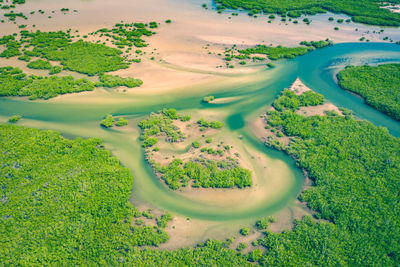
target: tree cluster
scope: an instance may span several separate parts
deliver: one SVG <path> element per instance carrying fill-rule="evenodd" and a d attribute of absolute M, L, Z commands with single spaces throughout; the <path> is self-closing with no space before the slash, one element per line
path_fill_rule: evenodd
<path fill-rule="evenodd" d="M 233 9 L 243 9 L 248 10 L 251 16 L 261 13 L 268 14 L 276 14 L 293 17 L 298 17 L 302 15 L 314 15 L 318 13 L 324 13 L 328 12 L 345 14 L 350 16 L 354 22 L 383 26 L 400 26 L 400 15 L 389 10 L 381 8 L 382 3 L 374 0 L 367 0 L 363 1 L 353 0 L 323 0 L 319 1 L 309 0 L 285 0 L 287 1 L 273 0 L 268 1 L 262 0 L 216 0 L 217 8 L 218 10 L 222 10 L 226 8 Z M 399 0 L 390 0 L 389 3 L 399 4 Z"/>
<path fill-rule="evenodd" d="M 364 98 L 367 104 L 395 119 L 400 121 L 400 64 L 383 64 L 376 66 L 348 66 L 337 74 L 339 85 L 344 89 L 356 93 Z"/>

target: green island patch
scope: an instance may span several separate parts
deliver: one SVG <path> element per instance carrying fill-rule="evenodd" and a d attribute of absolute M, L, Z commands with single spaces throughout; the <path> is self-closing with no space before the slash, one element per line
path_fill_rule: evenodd
<path fill-rule="evenodd" d="M 97 44 L 81 41 L 72 42 L 72 36 L 67 32 L 57 31 L 59 32 L 35 32 L 21 31 L 19 40 L 11 35 L 0 38 L 0 44 L 4 44 L 7 48 L 4 52 L 9 58 L 12 55 L 18 55 L 22 54 L 19 48 L 25 46 L 22 50 L 23 54 L 30 57 L 37 57 L 53 61 L 59 61 L 64 69 L 86 74 L 92 76 L 96 74 L 118 70 L 129 67 L 129 63 L 125 62 L 124 58 L 120 56 L 123 53 L 117 49 L 109 47 L 103 44 Z"/>
<path fill-rule="evenodd" d="M 130 88 L 141 86 L 143 83 L 143 81 L 139 79 L 135 79 L 130 77 L 124 78 L 121 77 L 117 75 L 114 75 L 103 74 L 99 75 L 99 82 L 94 85 L 99 86 L 111 88 L 123 86 Z"/>
<path fill-rule="evenodd" d="M 145 151 L 146 159 L 153 168 L 158 177 L 162 179 L 170 188 L 175 190 L 187 186 L 190 181 L 192 187 L 196 188 L 200 187 L 207 188 L 231 188 L 235 187 L 242 188 L 247 187 L 252 185 L 251 174 L 250 170 L 240 167 L 238 161 L 235 157 L 232 147 L 221 142 L 217 142 L 208 136 L 222 127 L 222 123 L 218 121 L 208 121 L 202 118 L 195 123 L 190 122 L 191 117 L 185 116 L 180 116 L 175 109 L 163 109 L 161 112 L 153 113 L 146 119 L 141 121 L 138 126 L 142 129 L 141 138 Z M 180 151 L 177 147 L 181 147 Z"/>
<path fill-rule="evenodd" d="M 337 74 L 338 82 L 343 89 L 348 90 L 357 94 L 364 98 L 367 104 L 386 114 L 396 120 L 400 120 L 400 64 L 383 64 L 376 66 L 348 66 Z"/>
<path fill-rule="evenodd" d="M 144 47 L 148 45 L 142 36 L 152 36 L 155 32 L 148 30 L 147 27 L 154 28 L 154 21 L 150 25 L 142 23 L 122 24 L 117 24 L 111 29 L 100 29 L 99 31 L 89 34 L 98 37 L 97 42 L 88 42 L 81 39 L 75 40 L 80 35 L 74 36 L 71 34 L 71 30 L 52 32 L 43 32 L 39 31 L 33 32 L 22 30 L 19 34 L 7 35 L 0 38 L 0 45 L 4 45 L 6 48 L 0 55 L 0 57 L 9 58 L 17 56 L 22 60 L 29 61 L 31 57 L 35 57 L 42 58 L 34 62 L 28 63 L 33 67 L 44 69 L 51 69 L 50 64 L 39 60 L 44 59 L 52 61 L 58 61 L 65 70 L 73 71 L 91 76 L 105 74 L 103 73 L 128 68 L 131 62 L 140 62 L 140 59 L 128 59 L 132 46 L 139 47 Z M 126 55 L 121 49 L 128 45 Z M 111 47 L 105 44 L 111 38 L 110 45 L 116 47 Z M 106 37 L 103 43 L 99 42 Z"/>
<path fill-rule="evenodd" d="M 271 0 L 267 1 L 263 0 L 215 0 L 218 10 L 222 10 L 227 8 L 232 9 L 241 9 L 248 10 L 250 16 L 252 16 L 260 13 L 269 14 L 278 14 L 295 18 L 297 18 L 303 15 L 314 15 L 320 13 L 324 13 L 328 12 L 345 14 L 351 16 L 352 20 L 355 22 L 373 25 L 388 26 L 400 26 L 400 14 L 394 13 L 387 9 L 382 8 L 385 3 L 399 4 L 400 0 L 391 0 L 382 2 L 373 0 L 366 0 L 362 1 L 354 0 L 287 0 L 283 1 L 277 0 Z"/>
<path fill-rule="evenodd" d="M 128 125 L 129 121 L 123 117 L 120 117 L 116 120 L 112 115 L 108 115 L 101 121 L 100 125 L 106 128 L 110 128 L 114 126 L 120 127 Z"/>
<path fill-rule="evenodd" d="M 22 116 L 20 115 L 15 115 L 11 116 L 8 120 L 9 123 L 16 123 L 22 119 Z"/>
<path fill-rule="evenodd" d="M 50 62 L 39 59 L 37 59 L 37 60 L 29 62 L 27 65 L 28 68 L 35 69 L 40 69 L 49 70 L 49 74 L 51 75 L 56 74 L 61 72 L 63 68 L 60 66 L 52 66 Z M 22 56 L 21 55 L 21 60 L 27 60 L 26 55 Z"/>
<path fill-rule="evenodd" d="M 285 47 L 280 45 L 275 47 L 263 45 L 257 45 L 256 47 L 244 49 L 238 51 L 240 55 L 245 56 L 249 56 L 255 54 L 262 54 L 267 56 L 271 60 L 276 60 L 284 58 L 289 59 L 297 57 L 305 54 L 316 49 L 322 48 L 327 46 L 331 46 L 333 43 L 328 39 L 324 40 L 318 41 L 302 41 L 299 47 Z"/>
<path fill-rule="evenodd" d="M 149 46 L 142 37 L 146 36 L 150 37 L 156 33 L 147 28 L 153 29 L 158 27 L 158 24 L 155 22 L 150 22 L 149 24 L 141 23 L 121 23 L 115 24 L 113 28 L 109 29 L 105 28 L 100 29 L 90 34 L 107 39 L 109 41 L 114 45 L 120 48 L 128 47 L 129 51 L 133 47 L 144 47 Z"/>
<path fill-rule="evenodd" d="M 240 65 L 246 65 L 249 60 L 253 61 L 253 62 L 269 60 L 273 61 L 281 59 L 292 59 L 298 56 L 301 56 L 316 49 L 318 49 L 333 45 L 332 41 L 328 39 L 324 40 L 316 41 L 305 41 L 299 42 L 300 46 L 294 47 L 287 47 L 279 45 L 278 46 L 266 45 L 257 45 L 253 47 L 249 47 L 244 49 L 239 49 L 237 45 L 234 45 L 230 48 L 225 48 L 224 54 L 220 54 L 223 58 L 226 63 L 227 67 L 235 67 L 231 62 L 236 59 Z M 267 67 L 273 68 L 274 66 L 272 62 L 268 62 Z"/>

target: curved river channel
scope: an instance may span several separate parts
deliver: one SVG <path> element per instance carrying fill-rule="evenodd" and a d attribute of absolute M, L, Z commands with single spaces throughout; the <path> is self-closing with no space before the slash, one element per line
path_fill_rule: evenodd
<path fill-rule="evenodd" d="M 44 101 L 32 101 L 15 98 L 0 98 L 0 117 L 5 118 L 18 113 L 23 116 L 22 125 L 59 131 L 67 137 L 98 137 L 103 139 L 106 146 L 126 166 L 131 169 L 135 179 L 131 201 L 135 204 L 143 204 L 186 217 L 207 221 L 231 222 L 235 221 L 250 222 L 257 218 L 274 213 L 292 204 L 300 192 L 304 183 L 304 176 L 289 157 L 282 153 L 266 147 L 254 137 L 247 124 L 268 108 L 281 90 L 290 86 L 298 76 L 312 90 L 322 94 L 333 104 L 353 110 L 357 117 L 368 120 L 376 125 L 386 127 L 395 136 L 400 136 L 400 124 L 368 106 L 360 98 L 340 89 L 334 79 L 336 73 L 348 64 L 376 64 L 384 62 L 400 62 L 400 45 L 376 43 L 344 43 L 318 50 L 292 60 L 279 61 L 274 69 L 263 69 L 251 74 L 239 74 L 235 77 L 226 77 L 233 80 L 237 78 L 239 82 L 207 84 L 190 88 L 184 91 L 173 91 L 160 95 L 140 95 L 119 93 L 112 90 L 101 90 L 92 97 L 104 100 L 86 102 L 54 100 Z M 233 138 L 240 136 L 240 143 L 245 147 L 268 158 L 270 169 L 268 175 L 280 176 L 288 182 L 284 190 L 270 198 L 266 195 L 253 200 L 251 194 L 239 204 L 229 200 L 215 204 L 212 199 L 200 198 L 192 198 L 187 193 L 169 190 L 152 172 L 144 160 L 143 151 L 138 140 L 137 122 L 150 112 L 159 110 L 163 107 L 172 107 L 186 113 L 207 111 L 222 114 L 225 119 L 225 133 Z M 106 114 L 123 115 L 131 120 L 128 130 L 110 130 L 101 128 L 98 123 Z M 217 104 L 205 104 L 200 101 L 206 94 L 213 94 L 216 98 L 225 97 L 235 97 L 232 102 Z M 224 191 L 232 200 L 236 194 L 231 190 Z M 78 94 L 71 99 L 80 100 Z"/>

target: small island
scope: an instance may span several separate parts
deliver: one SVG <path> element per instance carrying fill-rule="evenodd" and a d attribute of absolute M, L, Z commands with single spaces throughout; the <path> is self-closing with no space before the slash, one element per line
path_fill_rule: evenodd
<path fill-rule="evenodd" d="M 220 121 L 208 121 L 202 118 L 193 123 L 190 115 L 179 115 L 176 110 L 171 108 L 160 111 L 152 114 L 146 119 L 140 122 L 142 146 L 145 150 L 146 159 L 152 167 L 157 176 L 165 182 L 171 189 L 175 190 L 189 185 L 195 188 L 201 187 L 206 188 L 231 188 L 235 187 L 242 188 L 247 187 L 252 185 L 251 173 L 250 170 L 240 167 L 236 152 L 232 146 L 221 141 L 214 140 L 212 136 L 224 126 Z"/>

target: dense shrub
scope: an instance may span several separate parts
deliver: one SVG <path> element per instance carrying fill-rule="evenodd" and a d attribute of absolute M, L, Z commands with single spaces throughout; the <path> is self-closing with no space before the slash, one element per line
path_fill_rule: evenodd
<path fill-rule="evenodd" d="M 0 96 L 29 96 L 31 100 L 39 98 L 47 99 L 55 97 L 61 94 L 73 93 L 85 91 L 90 91 L 94 90 L 94 84 L 86 79 L 79 79 L 75 80 L 72 76 L 56 77 L 57 76 L 47 77 L 42 77 L 33 75 L 29 76 L 23 73 L 20 69 L 11 67 L 0 67 Z"/>
<path fill-rule="evenodd" d="M 271 127 L 282 130 L 292 140 L 287 147 L 280 147 L 287 153 L 292 156 L 300 167 L 307 171 L 314 184 L 299 197 L 315 212 L 315 217 L 329 221 L 317 223 L 307 217 L 297 222 L 293 231 L 285 231 L 280 234 L 268 233 L 259 243 L 268 249 L 263 257 L 258 260 L 263 265 L 293 266 L 311 265 L 362 266 L 395 266 L 400 260 L 400 239 L 399 216 L 400 206 L 398 200 L 400 184 L 400 140 L 390 135 L 387 130 L 365 121 L 356 120 L 347 112 L 345 117 L 334 114 L 307 117 L 295 113 L 293 101 L 282 100 L 289 94 L 284 92 L 273 104 L 279 103 L 279 109 L 268 113 L 267 120 Z M 290 97 L 295 100 L 301 97 Z"/>
<path fill-rule="evenodd" d="M 192 180 L 192 187 L 215 188 L 229 188 L 236 187 L 241 188 L 251 186 L 252 182 L 251 177 L 251 173 L 249 170 L 239 167 L 237 161 L 231 158 L 224 159 L 219 161 L 196 158 L 190 160 L 184 163 L 181 159 L 175 158 L 167 164 L 163 165 L 153 160 L 148 150 L 146 150 L 147 161 L 150 163 L 154 170 L 169 187 L 174 190 L 187 186 L 188 182 Z M 174 142 L 184 141 L 185 137 L 179 128 L 173 124 L 174 120 L 181 119 L 186 116 L 180 116 L 175 109 L 167 109 L 165 108 L 157 113 L 153 113 L 146 119 L 139 122 L 139 126 L 142 130 L 140 135 L 143 142 L 142 147 L 149 148 L 158 143 L 157 136 L 165 136 L 167 141 Z M 211 127 L 217 129 L 222 128 L 222 123 L 217 121 L 209 122 L 203 119 L 199 119 L 198 124 L 203 127 Z M 216 150 L 209 148 L 207 153 L 221 156 L 225 153 L 221 150 Z M 194 148 L 200 148 L 200 141 L 193 141 L 191 145 Z M 209 138 L 205 141 L 210 144 L 213 140 Z"/>
<path fill-rule="evenodd" d="M 385 64 L 377 66 L 349 66 L 339 72 L 337 76 L 340 86 L 344 89 L 357 93 L 365 99 L 366 103 L 374 107 L 378 110 L 397 120 L 400 120 L 400 64 Z"/>
<path fill-rule="evenodd" d="M 346 14 L 352 16 L 353 21 L 367 24 L 385 26 L 400 26 L 400 15 L 392 12 L 386 9 L 381 8 L 382 2 L 371 0 L 360 1 L 356 0 L 323 0 L 319 1 L 311 0 L 287 0 L 283 1 L 277 0 L 271 0 L 267 1 L 263 0 L 216 0 L 219 9 L 227 8 L 234 9 L 242 8 L 251 11 L 251 15 L 259 13 L 267 13 L 287 14 L 292 17 L 297 17 L 302 14 L 307 15 L 314 15 L 318 13 L 324 13 L 329 12 Z M 392 0 L 386 2 L 399 4 L 399 0 Z"/>
<path fill-rule="evenodd" d="M 110 156 L 110 151 L 98 148 L 101 144 L 99 139 L 84 140 L 80 138 L 69 140 L 62 137 L 59 133 L 0 124 L 0 178 L 2 189 L 0 196 L 1 201 L 0 210 L 0 234 L 2 238 L 2 244 L 0 248 L 0 261 L 6 265 L 45 265 L 74 265 L 78 264 L 95 265 L 99 264 L 114 265 L 120 262 L 121 258 L 141 253 L 133 247 L 148 245 L 155 246 L 168 240 L 168 236 L 163 230 L 149 226 L 135 226 L 131 223 L 134 210 L 129 201 L 134 179 L 128 169 L 121 166 L 118 160 Z"/>
<path fill-rule="evenodd" d="M 99 76 L 100 81 L 101 82 L 96 84 L 96 86 L 100 86 L 112 88 L 115 87 L 124 86 L 130 88 L 141 86 L 144 82 L 141 80 L 128 77 L 129 78 L 123 78 L 117 75 L 111 75 L 103 74 Z"/>

